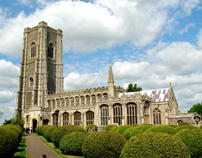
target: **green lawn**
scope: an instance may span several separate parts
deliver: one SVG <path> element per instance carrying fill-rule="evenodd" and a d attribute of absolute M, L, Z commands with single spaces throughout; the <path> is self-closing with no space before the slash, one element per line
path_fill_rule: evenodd
<path fill-rule="evenodd" d="M 62 158 L 83 158 L 83 156 L 75 156 L 62 154 L 61 150 L 60 149 L 55 147 L 55 145 L 51 142 L 47 142 L 47 141 L 44 137 L 37 134 L 34 135 L 38 136 L 51 150 L 52 150 L 56 153 Z"/>
<path fill-rule="evenodd" d="M 27 156 L 27 150 L 26 152 L 27 148 L 26 137 L 23 133 L 22 138 L 22 139 L 18 147 L 18 149 L 14 155 L 13 157 L 16 158 L 26 158 Z"/>

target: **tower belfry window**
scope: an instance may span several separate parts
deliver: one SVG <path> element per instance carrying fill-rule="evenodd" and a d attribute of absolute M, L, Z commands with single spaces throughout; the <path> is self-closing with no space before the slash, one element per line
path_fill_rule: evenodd
<path fill-rule="evenodd" d="M 36 55 L 36 45 L 37 44 L 33 43 L 31 45 L 31 57 L 35 57 Z"/>
<path fill-rule="evenodd" d="M 53 48 L 53 43 L 50 43 L 48 47 L 48 57 L 54 58 L 53 57 L 53 52 L 54 48 L 53 50 L 54 46 Z"/>
<path fill-rule="evenodd" d="M 32 86 L 33 86 L 33 78 L 31 77 L 29 81 L 29 85 Z"/>

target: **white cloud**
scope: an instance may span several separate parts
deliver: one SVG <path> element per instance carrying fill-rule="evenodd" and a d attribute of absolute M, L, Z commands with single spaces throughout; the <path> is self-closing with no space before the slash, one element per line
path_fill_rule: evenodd
<path fill-rule="evenodd" d="M 4 54 L 8 54 L 16 56 L 21 56 L 23 33 L 23 28 L 36 26 L 39 21 L 46 21 L 50 27 L 62 29 L 64 34 L 64 51 L 72 50 L 78 52 L 84 52 L 95 51 L 98 49 L 104 49 L 109 48 L 115 45 L 130 41 L 132 43 L 137 46 L 145 46 L 153 42 L 159 35 L 170 19 L 168 15 L 169 10 L 178 8 L 180 5 L 179 0 L 174 0 L 167 2 L 162 0 L 148 1 L 135 1 L 127 0 L 123 1 L 111 0 L 107 1 L 97 0 L 91 3 L 87 3 L 79 1 L 60 1 L 54 2 L 50 1 L 38 0 L 37 2 L 45 5 L 43 8 L 39 9 L 29 15 L 25 15 L 22 11 L 16 18 L 6 18 L 7 20 L 3 22 L 0 22 L 0 32 L 0 38 L 5 40 L 0 45 L 0 52 Z M 183 4 L 182 6 L 191 11 L 197 4 L 194 0 L 190 0 L 188 5 Z M 28 0 L 21 1 L 27 4 Z M 4 15 L 0 12 L 0 17 Z"/>
<path fill-rule="evenodd" d="M 15 99 L 16 95 L 14 92 L 10 91 L 0 91 L 0 100 L 1 104 L 3 102 L 10 102 L 11 100 L 15 100 L 16 98 Z"/>
<path fill-rule="evenodd" d="M 201 29 L 198 35 L 198 45 L 201 50 L 202 48 L 202 29 Z"/>
<path fill-rule="evenodd" d="M 183 34 L 187 32 L 189 28 L 191 28 L 195 27 L 195 23 L 190 23 L 186 25 L 185 28 L 182 29 L 179 33 L 179 34 Z"/>

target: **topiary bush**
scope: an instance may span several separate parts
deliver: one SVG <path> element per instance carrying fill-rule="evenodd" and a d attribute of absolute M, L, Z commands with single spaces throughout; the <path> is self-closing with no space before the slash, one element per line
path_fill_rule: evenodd
<path fill-rule="evenodd" d="M 72 132 L 80 132 L 87 133 L 87 131 L 83 128 L 80 126 L 66 125 L 68 126 L 61 126 L 57 128 L 57 129 L 52 132 L 51 136 L 51 140 L 57 148 L 58 146 L 59 148 L 59 143 L 61 139 L 64 135 L 69 134 Z"/>
<path fill-rule="evenodd" d="M 177 126 L 189 125 L 190 125 L 190 124 L 186 122 L 182 122 L 177 124 L 179 125 Z"/>
<path fill-rule="evenodd" d="M 111 131 L 112 128 L 117 126 L 115 125 L 108 125 L 104 127 L 104 130 L 107 131 Z"/>
<path fill-rule="evenodd" d="M 176 133 L 183 129 L 196 129 L 198 128 L 190 125 L 181 125 L 183 126 L 178 126 L 176 129 L 175 127 Z"/>
<path fill-rule="evenodd" d="M 100 131 L 102 132 L 97 132 L 87 136 L 83 143 L 82 150 L 84 157 L 85 158 L 99 158 L 103 157 L 110 158 L 115 158 L 119 157 L 120 154 L 123 147 L 127 140 L 120 134 L 115 132 L 107 131 Z"/>
<path fill-rule="evenodd" d="M 85 128 L 86 131 L 89 132 L 91 131 L 96 132 L 98 127 L 95 125 L 87 125 Z"/>
<path fill-rule="evenodd" d="M 12 157 L 16 150 L 17 150 L 18 144 L 18 138 L 15 132 L 12 130 L 6 127 L 0 127 L 0 157 L 4 158 L 5 156 L 5 158 L 10 157 Z"/>
<path fill-rule="evenodd" d="M 38 135 L 41 135 L 41 130 L 43 127 L 43 125 L 39 126 L 37 126 L 35 130 Z"/>
<path fill-rule="evenodd" d="M 179 126 L 177 125 L 171 124 L 173 125 L 167 125 L 170 127 L 177 128 Z"/>
<path fill-rule="evenodd" d="M 121 125 L 123 126 L 119 126 L 116 128 L 116 132 L 117 132 L 123 135 L 124 131 L 131 127 L 135 127 L 131 125 Z"/>
<path fill-rule="evenodd" d="M 45 132 L 52 127 L 55 127 L 52 125 L 44 125 L 41 129 L 41 136 L 42 134 L 45 138 Z"/>
<path fill-rule="evenodd" d="M 48 142 L 51 142 L 51 135 L 54 130 L 58 128 L 55 126 L 51 126 L 51 127 L 47 129 L 45 133 L 45 137 Z"/>
<path fill-rule="evenodd" d="M 63 136 L 59 144 L 59 147 L 62 152 L 62 153 L 70 155 L 78 155 L 78 156 L 82 155 L 82 145 L 84 140 L 89 134 L 90 133 L 77 132 L 73 132 L 71 133 Z"/>
<path fill-rule="evenodd" d="M 188 149 L 184 143 L 178 139 L 177 139 L 173 136 L 169 134 L 163 133 L 142 133 L 144 134 L 139 134 L 131 138 L 125 145 L 121 153 L 120 158 L 135 158 L 146 157 L 157 158 L 170 157 L 188 158 L 190 157 Z"/>
<path fill-rule="evenodd" d="M 123 135 L 128 141 L 130 138 L 131 132 L 136 129 L 134 128 L 136 127 L 131 127 L 127 129 L 126 129 L 123 134 Z"/>
<path fill-rule="evenodd" d="M 132 132 L 131 130 L 130 137 L 130 138 L 138 134 L 142 134 L 143 133 L 148 129 L 152 127 L 152 125 L 148 124 L 143 124 L 145 125 L 141 125 L 136 127 L 135 128 Z"/>
<path fill-rule="evenodd" d="M 153 132 L 158 133 L 165 133 L 173 135 L 175 135 L 176 131 L 175 133 L 175 129 L 166 125 L 155 125 L 157 126 L 153 126 L 145 131 L 145 133 L 149 133 Z"/>
<path fill-rule="evenodd" d="M 202 156 L 202 131 L 198 129 L 184 129 L 180 131 L 174 136 L 179 139 L 188 147 L 189 153 L 190 153 L 191 157 L 196 158 L 201 158 Z"/>
<path fill-rule="evenodd" d="M 202 125 L 200 125 L 199 129 L 202 129 Z"/>
<path fill-rule="evenodd" d="M 116 132 L 116 130 L 118 127 L 119 126 L 115 126 L 111 128 L 110 131 Z"/>

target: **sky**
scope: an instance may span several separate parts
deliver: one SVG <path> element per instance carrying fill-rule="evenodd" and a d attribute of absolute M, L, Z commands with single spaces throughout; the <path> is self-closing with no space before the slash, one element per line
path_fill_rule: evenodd
<path fill-rule="evenodd" d="M 200 0 L 105 0 L 20 0 L 0 0 L 0 104 L 0 110 L 5 113 L 0 119 L 0 125 L 7 119 L 13 118 L 15 112 L 18 87 L 18 79 L 20 72 L 20 66 L 23 43 L 23 32 L 26 27 L 34 27 L 41 21 L 47 22 L 49 26 L 55 29 L 62 29 L 63 35 L 64 90 L 68 91 L 105 86 L 107 86 L 107 81 L 109 66 L 111 63 L 113 69 L 115 85 L 127 88 L 128 83 L 136 83 L 145 90 L 164 88 L 168 88 L 171 82 L 178 104 L 179 108 L 182 113 L 186 113 L 194 104 L 202 102 L 202 17 L 202 5 Z"/>

